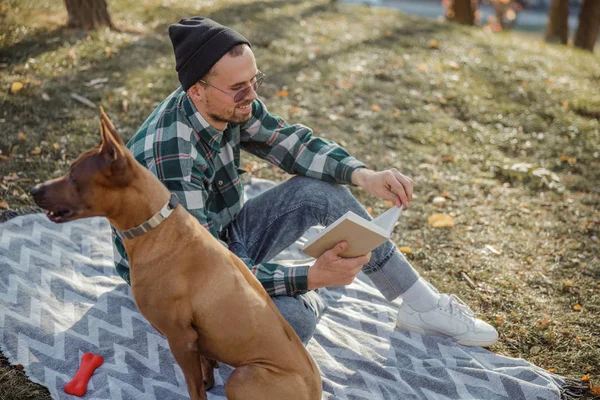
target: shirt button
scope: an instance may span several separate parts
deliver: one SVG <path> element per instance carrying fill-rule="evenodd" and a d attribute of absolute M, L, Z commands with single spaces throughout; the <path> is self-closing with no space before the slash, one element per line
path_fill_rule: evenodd
<path fill-rule="evenodd" d="M 223 181 L 221 180 L 219 180 L 218 183 L 219 186 L 222 186 L 223 185 Z"/>

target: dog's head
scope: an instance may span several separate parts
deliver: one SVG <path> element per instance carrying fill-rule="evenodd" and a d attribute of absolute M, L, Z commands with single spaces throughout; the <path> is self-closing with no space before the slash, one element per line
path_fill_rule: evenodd
<path fill-rule="evenodd" d="M 101 128 L 101 143 L 93 148 L 82 154 L 72 163 L 66 175 L 48 181 L 38 185 L 30 191 L 37 205 L 47 210 L 46 215 L 54 222 L 61 223 L 81 218 L 110 215 L 111 210 L 119 201 L 119 191 L 128 185 L 132 179 L 134 160 L 115 129 L 112 123 L 101 108 L 100 112 Z"/>

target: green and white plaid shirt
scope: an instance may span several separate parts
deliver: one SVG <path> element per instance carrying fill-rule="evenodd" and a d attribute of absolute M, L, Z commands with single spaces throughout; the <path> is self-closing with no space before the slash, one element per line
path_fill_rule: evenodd
<path fill-rule="evenodd" d="M 180 87 L 162 102 L 143 124 L 127 145 L 137 160 L 154 174 L 173 193 L 177 194 L 182 205 L 214 236 L 219 240 L 219 234 L 236 217 L 243 205 L 243 185 L 239 175 L 246 171 L 240 169 L 240 149 L 247 151 L 290 173 L 316 178 L 324 181 L 350 184 L 352 171 L 365 165 L 330 140 L 313 137 L 310 129 L 302 125 L 289 125 L 281 118 L 268 112 L 264 104 L 258 99 L 252 104 L 252 118 L 243 125 L 230 125 L 222 132 L 208 124 L 198 111 L 185 91 Z M 252 259 L 242 259 L 271 296 L 301 294 L 308 290 L 308 266 L 288 267 L 273 263 L 256 264 Z M 128 260 L 122 241 L 113 227 L 114 256 L 117 272 L 130 285 L 130 276 Z"/>

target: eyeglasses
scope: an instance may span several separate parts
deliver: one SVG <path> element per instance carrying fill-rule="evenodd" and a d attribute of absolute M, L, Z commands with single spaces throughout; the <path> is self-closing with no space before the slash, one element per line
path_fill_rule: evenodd
<path fill-rule="evenodd" d="M 241 89 L 236 92 L 232 93 L 225 91 L 205 81 L 200 79 L 199 81 L 218 90 L 223 93 L 227 94 L 228 96 L 232 97 L 234 102 L 237 103 L 245 99 L 249 92 L 252 90 L 256 91 L 261 85 L 264 81 L 267 75 L 260 73 L 254 78 L 255 80 L 250 85 L 245 87 Z"/>

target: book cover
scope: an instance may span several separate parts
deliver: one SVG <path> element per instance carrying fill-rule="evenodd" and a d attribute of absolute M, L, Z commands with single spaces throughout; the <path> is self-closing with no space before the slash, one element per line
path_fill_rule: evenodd
<path fill-rule="evenodd" d="M 365 255 L 379 246 L 389 239 L 402 210 L 402 207 L 393 207 L 372 221 L 367 220 L 350 211 L 345 214 L 305 244 L 303 252 L 312 257 L 317 258 L 326 251 L 332 248 L 338 243 L 345 240 L 348 244 L 347 249 L 339 255 L 347 258 Z"/>

